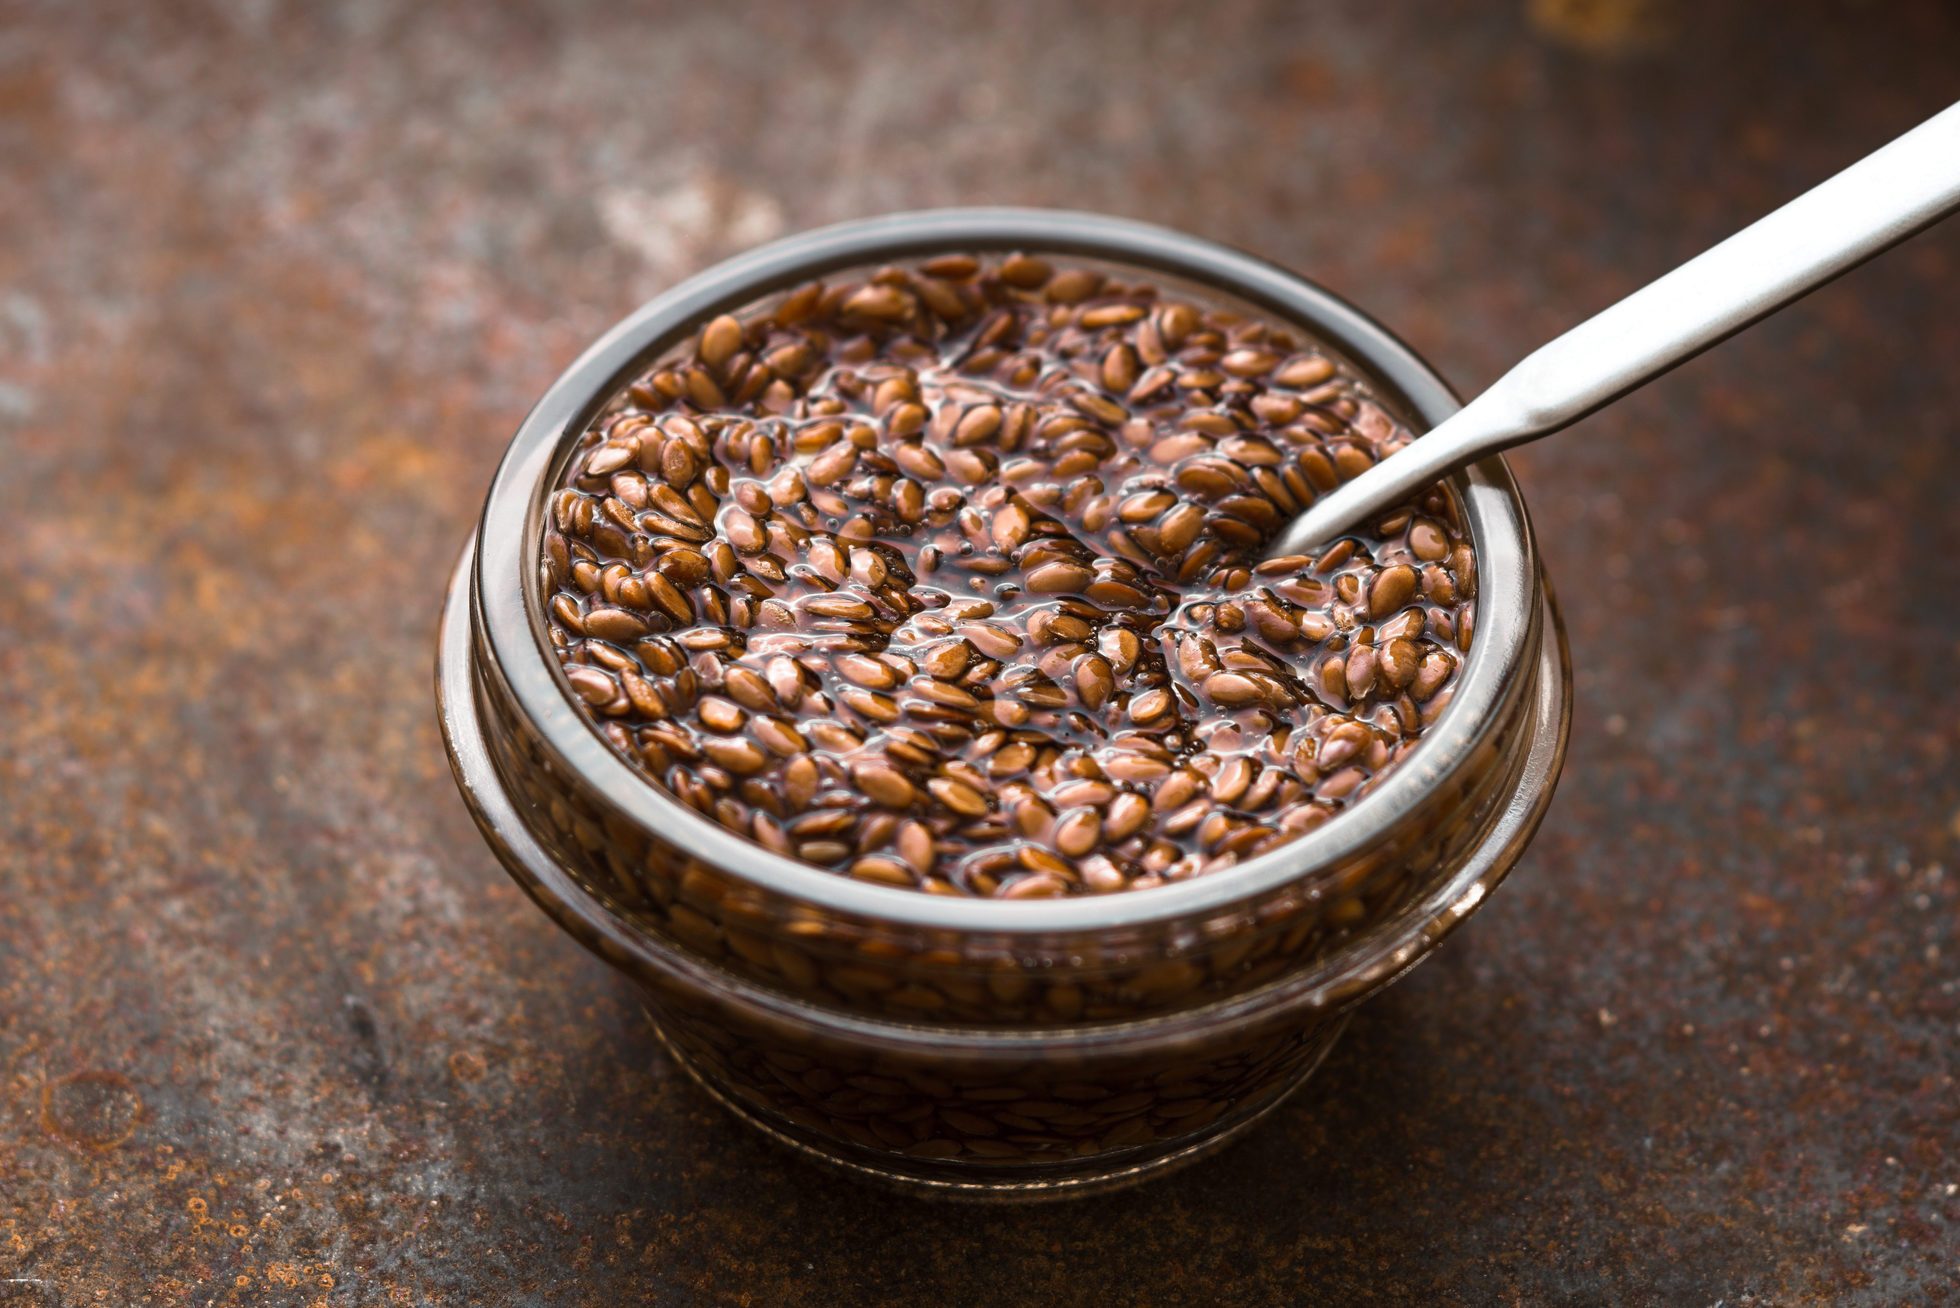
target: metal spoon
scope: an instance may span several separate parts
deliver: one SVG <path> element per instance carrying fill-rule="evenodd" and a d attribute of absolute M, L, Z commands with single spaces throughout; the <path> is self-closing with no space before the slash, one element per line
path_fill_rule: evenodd
<path fill-rule="evenodd" d="M 1316 501 L 1268 545 L 1267 557 L 1309 553 L 1466 463 L 1562 429 L 1960 208 L 1960 104 L 1956 104 L 1740 232 L 1538 349 L 1446 421 L 1367 471 Z"/>

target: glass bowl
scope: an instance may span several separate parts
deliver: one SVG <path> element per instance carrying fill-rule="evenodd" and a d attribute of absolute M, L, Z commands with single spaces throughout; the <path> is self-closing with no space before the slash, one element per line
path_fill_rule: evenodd
<path fill-rule="evenodd" d="M 1325 290 L 1262 260 L 1162 228 L 1096 215 L 1041 210 L 957 209 L 888 216 L 804 233 L 727 261 L 659 296 L 602 337 L 553 384 L 513 438 L 452 581 L 441 626 L 436 687 L 452 767 L 477 823 L 507 869 L 562 927 L 637 983 L 660 1036 L 679 1064 L 722 1104 L 781 1143 L 827 1164 L 923 1192 L 964 1198 L 1050 1198 L 1120 1185 L 1203 1155 L 1250 1126 L 1311 1074 L 1358 1003 L 1413 966 L 1482 902 L 1535 833 L 1560 771 L 1570 718 L 1570 678 L 1559 611 L 1539 568 L 1522 499 L 1501 458 L 1450 479 L 1477 557 L 1476 632 L 1450 702 L 1406 759 L 1336 819 L 1246 863 L 1180 883 L 1111 895 L 1016 901 L 942 897 L 850 879 L 771 852 L 718 826 L 636 772 L 574 708 L 546 639 L 537 569 L 545 503 L 577 438 L 622 385 L 712 317 L 831 273 L 939 253 L 1018 250 L 1090 261 L 1295 322 L 1355 370 L 1380 402 L 1422 431 L 1458 407 L 1443 380 L 1386 330 Z"/>

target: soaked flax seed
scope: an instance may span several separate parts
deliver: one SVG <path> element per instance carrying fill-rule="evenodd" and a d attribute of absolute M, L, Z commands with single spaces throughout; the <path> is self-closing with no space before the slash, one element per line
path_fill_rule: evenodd
<path fill-rule="evenodd" d="M 1017 254 L 987 260 L 958 254 L 814 284 L 713 322 L 618 395 L 582 439 L 551 502 L 541 561 L 551 639 L 575 700 L 613 747 L 683 802 L 768 849 L 866 881 L 944 894 L 1026 898 L 1139 890 L 1215 871 L 1290 841 L 1350 806 L 1404 757 L 1445 706 L 1472 634 L 1476 570 L 1454 500 L 1439 486 L 1318 554 L 1260 562 L 1261 544 L 1310 500 L 1412 439 L 1358 378 L 1294 327 L 1084 264 Z"/>

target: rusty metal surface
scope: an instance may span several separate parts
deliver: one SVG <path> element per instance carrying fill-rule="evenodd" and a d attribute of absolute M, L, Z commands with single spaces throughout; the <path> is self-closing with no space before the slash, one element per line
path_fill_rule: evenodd
<path fill-rule="evenodd" d="M 446 775 L 429 693 L 435 604 L 500 448 L 529 401 L 596 332 L 675 276 L 775 232 L 894 207 L 987 200 L 1070 205 L 1156 219 L 1275 256 L 1359 300 L 1471 388 L 1547 337 L 1960 94 L 1960 14 L 1944 3 L 1703 5 L 1545 0 L 1483 6 L 1063 5 L 483 6 L 374 2 L 344 6 L 0 4 L 0 1248 L 0 1304 L 1944 1303 L 1960 1288 L 1960 516 L 1960 227 L 1935 231 L 1517 462 L 1571 623 L 1579 715 L 1562 793 L 1527 861 L 1464 937 L 1359 1017 L 1319 1078 L 1246 1145 L 1144 1191 L 1037 1211 L 934 1208 L 864 1190 L 779 1157 L 702 1101 L 659 1054 L 629 992 L 525 903 L 480 844 Z"/>

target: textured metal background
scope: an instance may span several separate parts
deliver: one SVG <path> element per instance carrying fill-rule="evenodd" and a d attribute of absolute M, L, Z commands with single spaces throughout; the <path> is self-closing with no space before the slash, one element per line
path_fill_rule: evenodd
<path fill-rule="evenodd" d="M 446 775 L 429 689 L 436 602 L 501 447 L 528 403 L 587 340 L 670 279 L 774 233 L 887 208 L 988 201 L 1089 207 L 1173 224 L 1280 259 L 1362 302 L 1472 390 L 1534 344 L 1960 96 L 1960 11 L 1945 3 L 1108 4 L 520 6 L 409 3 L 104 6 L 0 2 L 0 1304 L 648 1304 L 1939 1303 L 1960 1288 L 1960 226 L 1931 233 L 1517 462 L 1572 628 L 1579 715 L 1562 794 L 1527 860 L 1464 936 L 1361 1016 L 1320 1077 L 1251 1141 L 1175 1179 L 1122 1196 L 1036 1211 L 935 1208 L 866 1191 L 779 1157 L 701 1101 L 656 1050 L 631 994 L 525 902 L 480 844 Z"/>

